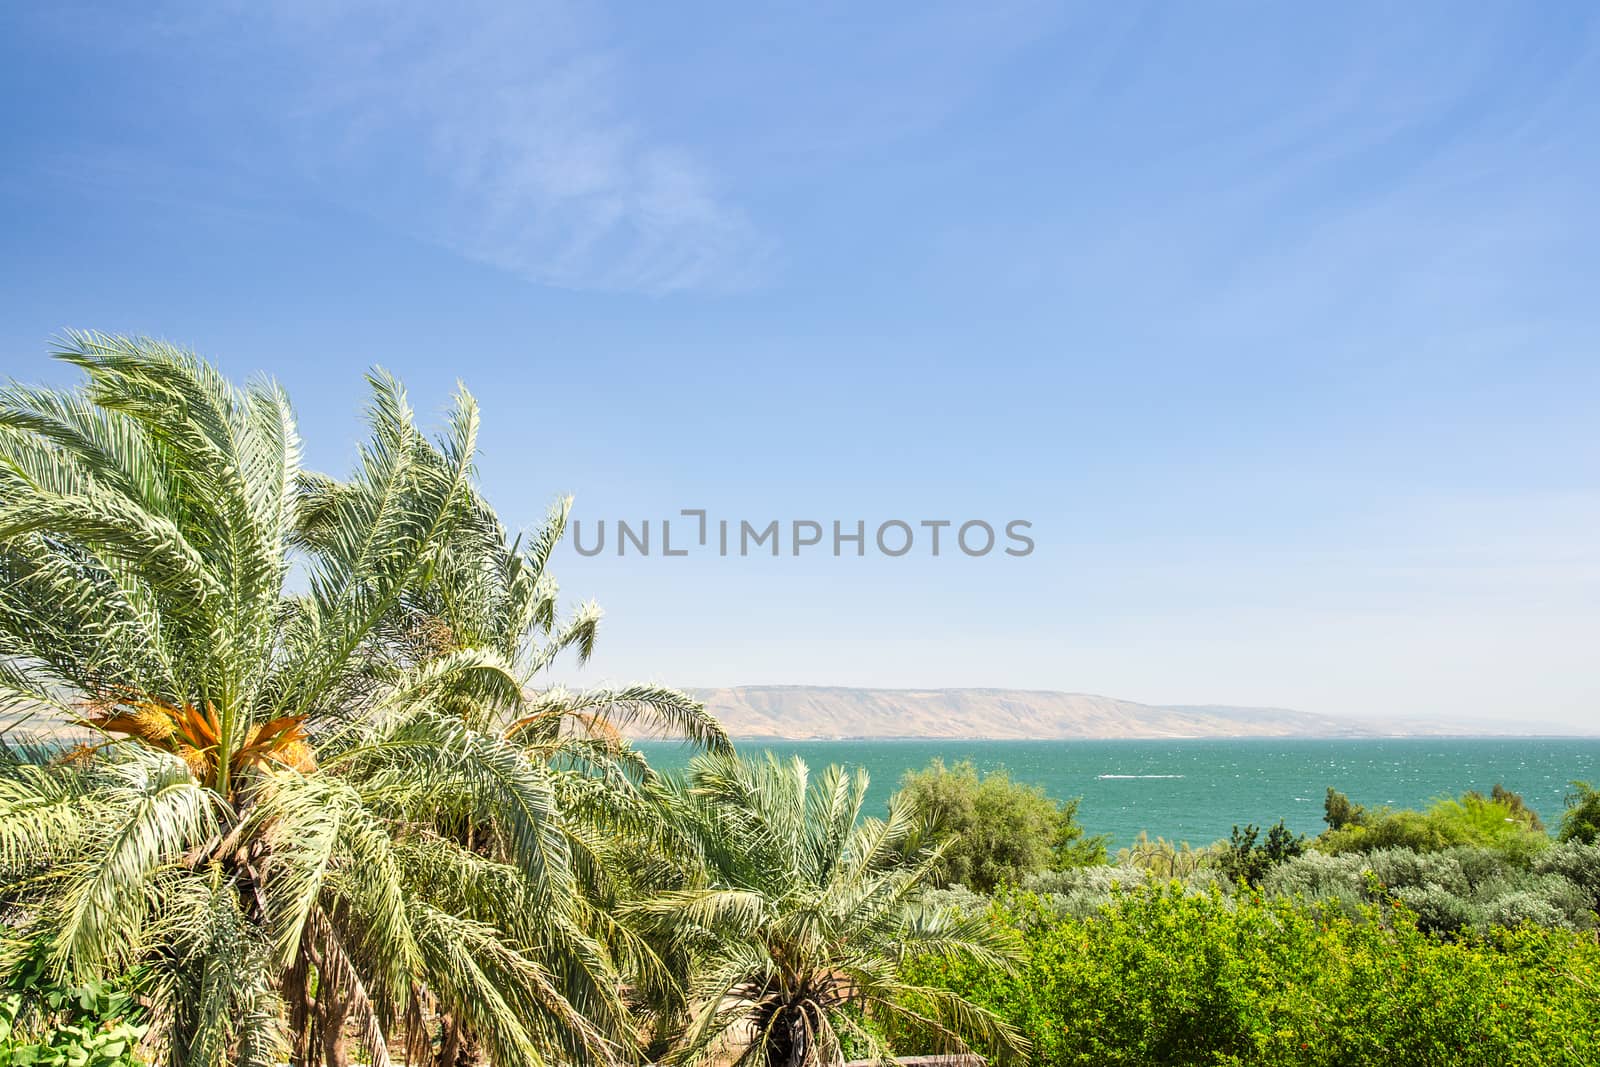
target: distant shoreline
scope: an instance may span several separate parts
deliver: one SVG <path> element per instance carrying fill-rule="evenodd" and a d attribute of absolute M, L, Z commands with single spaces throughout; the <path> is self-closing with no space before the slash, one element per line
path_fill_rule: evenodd
<path fill-rule="evenodd" d="M 1582 724 L 1544 718 L 1536 707 L 1519 716 L 1496 721 L 1379 713 L 1352 715 L 1307 712 L 1285 707 L 1214 704 L 1150 704 L 1092 693 L 1027 689 L 979 688 L 886 689 L 817 685 L 751 685 L 690 690 L 735 738 L 799 740 L 1089 740 L 1153 740 L 1278 738 L 1359 739 L 1417 737 L 1600 737 Z"/>

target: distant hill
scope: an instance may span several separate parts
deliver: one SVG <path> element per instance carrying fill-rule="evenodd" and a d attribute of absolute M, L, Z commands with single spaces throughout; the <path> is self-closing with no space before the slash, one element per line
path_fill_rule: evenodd
<path fill-rule="evenodd" d="M 1481 727 L 1418 721 L 1361 721 L 1284 709 L 1205 705 L 1155 706 L 1091 694 L 988 688 L 903 690 L 798 686 L 749 686 L 693 690 L 733 737 L 795 739 L 864 738 L 1058 739 L 1121 738 L 1357 737 L 1508 732 Z"/>

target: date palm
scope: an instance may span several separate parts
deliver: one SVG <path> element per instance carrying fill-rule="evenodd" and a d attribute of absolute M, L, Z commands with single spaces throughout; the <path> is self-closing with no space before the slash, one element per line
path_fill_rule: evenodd
<path fill-rule="evenodd" d="M 562 976 L 564 992 L 608 1032 L 638 1032 L 639 1022 L 624 1015 L 606 984 L 623 977 L 632 993 L 670 1002 L 682 996 L 649 942 L 616 915 L 618 902 L 633 889 L 626 867 L 637 851 L 661 848 L 665 828 L 654 800 L 655 775 L 622 734 L 626 726 L 680 738 L 709 751 L 732 752 L 727 736 L 699 702 L 664 686 L 640 685 L 576 691 L 535 684 L 561 653 L 572 649 L 581 665 L 592 651 L 600 611 L 587 602 L 565 621 L 556 614 L 557 585 L 546 564 L 564 532 L 572 500 L 559 499 L 542 526 L 527 538 L 509 536 L 492 509 L 469 490 L 457 530 L 435 557 L 428 582 L 409 589 L 385 625 L 391 646 L 408 662 L 440 661 L 469 649 L 493 650 L 522 682 L 511 701 L 473 696 L 441 702 L 471 730 L 507 741 L 548 775 L 556 794 L 571 872 L 562 922 L 553 922 L 521 896 L 493 893 L 483 899 L 493 907 L 480 916 L 504 928 L 517 928 L 522 941 L 540 946 L 540 958 Z M 411 813 L 412 822 L 427 820 L 431 834 L 494 860 L 497 845 L 468 808 L 439 804 L 436 797 L 427 811 Z M 475 1035 L 464 1019 L 451 1014 L 442 1029 L 441 1063 L 468 1057 Z M 313 545 L 320 538 L 318 508 L 311 508 L 304 536 Z M 327 500 L 342 491 L 333 483 L 321 483 L 311 495 Z"/>
<path fill-rule="evenodd" d="M 85 723 L 99 740 L 65 755 L 12 745 L 0 767 L 0 893 L 14 917 L 12 942 L 42 943 L 61 974 L 92 975 L 143 965 L 173 1063 L 340 1061 L 347 1018 L 378 1064 L 402 1030 L 423 1053 L 424 1018 L 440 1014 L 468 1030 L 498 1064 L 534 1063 L 552 1056 L 614 1062 L 633 1040 L 616 970 L 620 953 L 592 930 L 578 885 L 590 860 L 574 854 L 582 823 L 563 814 L 562 795 L 581 774 L 530 754 L 513 730 L 488 728 L 497 717 L 513 724 L 553 702 L 526 688 L 532 672 L 562 648 L 592 644 L 595 612 L 558 625 L 543 566 L 549 551 L 483 553 L 500 529 L 470 483 L 477 409 L 461 392 L 437 442 L 419 433 L 398 382 L 372 375 L 371 436 L 346 482 L 302 473 L 295 423 L 285 395 L 268 382 L 237 390 L 201 359 L 160 343 L 75 334 L 59 354 L 86 373 L 87 384 L 71 392 L 13 387 L 0 394 L 0 700 Z M 488 624 L 429 632 L 424 624 L 455 566 L 493 559 L 511 595 Z M 662 693 L 618 708 L 695 721 L 694 704 Z M 289 573 L 299 567 L 304 592 L 289 592 Z"/>
<path fill-rule="evenodd" d="M 674 1058 L 693 1065 L 737 1050 L 737 1063 L 792 1067 L 841 1062 L 847 1036 L 879 1059 L 900 1052 L 964 1052 L 975 1037 L 1002 1059 L 1025 1051 L 1026 1043 L 1016 1031 L 989 1012 L 947 991 L 914 985 L 903 976 L 906 963 L 931 956 L 1009 966 L 1013 943 L 981 916 L 963 917 L 924 905 L 920 897 L 939 861 L 940 849 L 908 847 L 922 820 L 907 802 L 892 802 L 887 819 L 861 818 L 868 775 L 830 767 L 813 783 L 805 762 L 707 755 L 695 759 L 672 799 L 687 840 L 697 843 L 701 867 L 692 884 L 632 904 L 632 911 L 678 946 L 693 965 L 686 1012 Z M 919 1047 L 893 1049 L 896 1035 L 909 1036 Z"/>

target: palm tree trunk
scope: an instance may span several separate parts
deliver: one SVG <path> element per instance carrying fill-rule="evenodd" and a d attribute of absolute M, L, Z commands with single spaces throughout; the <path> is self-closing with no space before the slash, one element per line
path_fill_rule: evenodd
<path fill-rule="evenodd" d="M 452 1013 L 447 1012 L 440 1015 L 441 1039 L 439 1051 L 434 1061 L 434 1067 L 477 1067 L 483 1062 L 481 1048 L 464 1022 L 458 1020 Z"/>
<path fill-rule="evenodd" d="M 803 1014 L 797 1010 L 784 1011 L 786 1018 L 778 1025 L 768 1046 L 766 1058 L 767 1067 L 805 1067 L 811 1058 Z"/>
<path fill-rule="evenodd" d="M 288 1026 L 290 1037 L 290 1062 L 293 1067 L 310 1067 L 312 1040 L 314 1004 L 310 991 L 309 963 L 303 951 L 285 976 L 282 993 L 288 1012 Z"/>
<path fill-rule="evenodd" d="M 345 1033 L 345 1025 L 350 1013 L 352 998 L 348 994 L 336 997 L 328 997 L 326 1003 L 319 1005 L 319 1030 L 323 1067 L 349 1067 L 348 1039 Z"/>

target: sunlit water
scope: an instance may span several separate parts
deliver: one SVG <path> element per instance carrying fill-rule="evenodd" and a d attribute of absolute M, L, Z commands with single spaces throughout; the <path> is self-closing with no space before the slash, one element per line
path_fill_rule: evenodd
<path fill-rule="evenodd" d="M 797 753 L 815 768 L 834 762 L 865 767 L 871 776 L 869 811 L 878 814 L 904 771 L 923 767 L 937 755 L 948 762 L 969 758 L 982 770 L 1005 768 L 1017 780 L 1037 784 L 1054 798 L 1082 797 L 1079 816 L 1089 832 L 1110 834 L 1115 844 L 1124 844 L 1140 831 L 1198 845 L 1227 836 L 1234 824 L 1269 824 L 1282 817 L 1293 831 L 1320 832 L 1325 791 L 1331 785 L 1361 804 L 1417 807 L 1472 787 L 1487 793 L 1496 782 L 1521 794 L 1552 828 L 1558 822 L 1572 779 L 1600 781 L 1600 739 L 1386 739 L 1366 740 L 928 741 L 740 742 L 741 752 L 769 749 L 785 757 Z M 680 769 L 689 757 L 681 747 L 667 742 L 640 745 L 658 770 Z"/>

